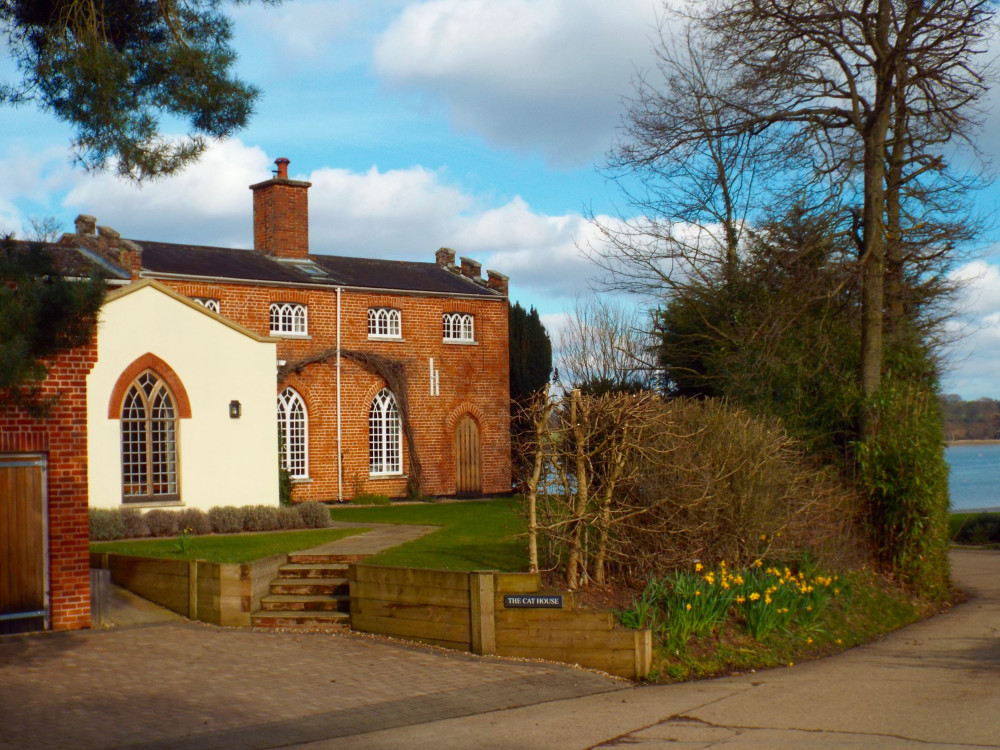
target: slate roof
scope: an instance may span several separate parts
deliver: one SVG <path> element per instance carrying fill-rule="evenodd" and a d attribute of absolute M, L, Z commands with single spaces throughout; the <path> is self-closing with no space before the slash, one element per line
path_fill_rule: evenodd
<path fill-rule="evenodd" d="M 51 257 L 55 268 L 65 276 L 81 278 L 89 277 L 96 266 L 100 273 L 105 277 L 112 278 L 129 279 L 129 274 L 102 256 L 78 245 L 70 245 L 47 242 L 34 242 L 18 240 L 13 240 L 12 244 L 18 252 L 30 252 L 33 247 L 41 246 Z"/>
<path fill-rule="evenodd" d="M 451 272 L 433 263 L 385 260 L 323 255 L 309 255 L 310 262 L 279 261 L 254 251 L 138 240 L 130 240 L 142 248 L 142 269 L 150 275 L 195 276 L 246 281 L 311 284 L 433 293 L 497 297 L 502 295 L 459 274 Z"/>

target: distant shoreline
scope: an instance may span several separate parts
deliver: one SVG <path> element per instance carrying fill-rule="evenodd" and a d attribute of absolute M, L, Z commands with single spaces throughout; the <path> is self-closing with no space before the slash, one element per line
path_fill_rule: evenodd
<path fill-rule="evenodd" d="M 993 445 L 1000 444 L 1000 440 L 994 439 L 971 439 L 969 440 L 960 440 L 946 441 L 946 445 L 949 447 L 957 446 L 976 445 Z"/>

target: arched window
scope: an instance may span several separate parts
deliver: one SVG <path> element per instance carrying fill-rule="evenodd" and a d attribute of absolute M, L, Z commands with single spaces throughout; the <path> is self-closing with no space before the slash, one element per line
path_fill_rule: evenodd
<path fill-rule="evenodd" d="M 474 319 L 471 314 L 459 313 L 443 313 L 443 338 L 447 341 L 457 341 L 470 342 L 474 341 Z"/>
<path fill-rule="evenodd" d="M 307 335 L 307 309 L 305 304 L 287 302 L 281 303 L 275 302 L 269 306 L 270 330 L 272 335 Z"/>
<path fill-rule="evenodd" d="M 291 387 L 285 389 L 278 395 L 277 406 L 277 415 L 281 440 L 281 466 L 287 470 L 293 478 L 308 478 L 308 424 L 305 404 L 301 396 Z"/>
<path fill-rule="evenodd" d="M 370 475 L 402 474 L 402 435 L 400 413 L 393 393 L 385 387 L 374 398 L 370 408 L 369 419 Z"/>
<path fill-rule="evenodd" d="M 401 315 L 399 309 L 387 308 L 368 308 L 368 334 L 370 338 L 401 338 Z"/>
<path fill-rule="evenodd" d="M 123 502 L 140 502 L 154 500 L 179 500 L 177 442 L 178 415 L 174 397 L 167 385 L 154 371 L 146 369 L 128 387 L 122 402 L 121 416 L 122 489 Z"/>
<path fill-rule="evenodd" d="M 203 297 L 193 297 L 191 300 L 216 313 L 220 313 L 220 304 L 218 299 Z"/>

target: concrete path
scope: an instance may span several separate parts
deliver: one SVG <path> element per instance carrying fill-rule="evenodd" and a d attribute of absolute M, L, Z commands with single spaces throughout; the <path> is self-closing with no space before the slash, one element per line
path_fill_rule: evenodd
<path fill-rule="evenodd" d="M 970 594 L 970 600 L 945 614 L 897 632 L 877 642 L 828 659 L 754 674 L 681 685 L 644 687 L 384 731 L 351 738 L 351 748 L 438 748 L 447 737 L 447 747 L 576 749 L 597 747 L 682 748 L 1000 748 L 1000 552 L 956 551 L 952 553 L 954 580 Z M 310 748 L 332 748 L 332 742 L 305 745 Z"/>
<path fill-rule="evenodd" d="M 355 555 L 372 555 L 385 550 L 420 538 L 440 529 L 440 526 L 416 525 L 405 525 L 332 521 L 329 528 L 342 529 L 362 528 L 370 530 L 360 534 L 357 534 L 303 551 L 300 553 Z"/>

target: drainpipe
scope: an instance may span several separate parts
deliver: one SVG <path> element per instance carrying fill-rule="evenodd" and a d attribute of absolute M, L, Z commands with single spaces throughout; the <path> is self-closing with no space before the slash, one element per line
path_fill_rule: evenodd
<path fill-rule="evenodd" d="M 336 335 L 336 401 L 337 423 L 337 443 L 338 491 L 338 502 L 344 503 L 343 491 L 342 432 L 341 409 L 341 302 L 342 286 L 336 289 L 337 294 Z"/>

